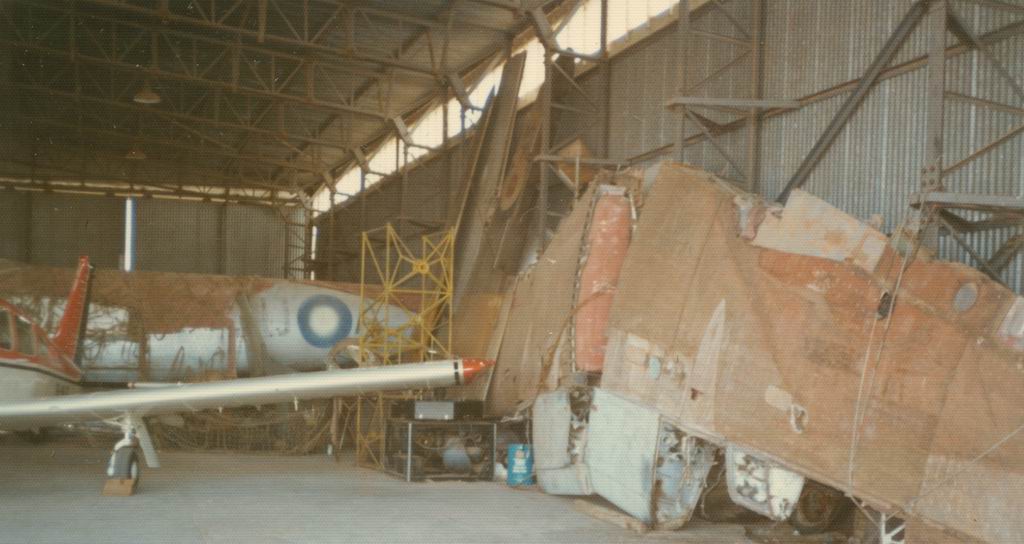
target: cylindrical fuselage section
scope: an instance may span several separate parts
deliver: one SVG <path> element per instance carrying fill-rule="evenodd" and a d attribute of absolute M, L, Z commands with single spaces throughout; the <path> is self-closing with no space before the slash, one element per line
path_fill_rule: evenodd
<path fill-rule="evenodd" d="M 275 279 L 153 272 L 121 272 L 101 269 L 96 275 L 80 365 L 85 382 L 119 384 L 141 381 L 194 381 L 243 376 L 261 376 L 278 373 L 281 368 L 310 371 L 323 369 L 330 353 L 344 365 L 349 351 L 335 348 L 358 343 L 360 304 L 359 285 Z M 45 329 L 53 330 L 64 311 L 68 289 L 74 270 L 0 263 L 0 298 L 8 301 Z M 397 327 L 407 324 L 409 314 L 392 305 L 388 309 L 388 326 Z"/>

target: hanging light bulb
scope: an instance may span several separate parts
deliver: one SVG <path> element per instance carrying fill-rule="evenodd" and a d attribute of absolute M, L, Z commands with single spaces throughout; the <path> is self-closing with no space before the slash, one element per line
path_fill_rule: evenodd
<path fill-rule="evenodd" d="M 143 87 L 133 96 L 133 101 L 140 104 L 151 105 L 160 103 L 162 99 L 159 94 L 158 94 L 151 89 L 148 78 L 144 83 Z"/>

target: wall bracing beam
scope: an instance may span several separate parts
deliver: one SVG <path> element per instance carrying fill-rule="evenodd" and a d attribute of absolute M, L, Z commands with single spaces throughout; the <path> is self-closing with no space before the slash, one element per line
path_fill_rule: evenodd
<path fill-rule="evenodd" d="M 918 0 L 908 11 L 897 28 L 892 34 L 857 85 L 852 94 L 844 103 L 825 131 L 812 148 L 776 200 L 784 203 L 793 190 L 802 187 L 865 99 L 883 71 L 890 63 L 917 26 L 928 12 L 932 0 Z"/>

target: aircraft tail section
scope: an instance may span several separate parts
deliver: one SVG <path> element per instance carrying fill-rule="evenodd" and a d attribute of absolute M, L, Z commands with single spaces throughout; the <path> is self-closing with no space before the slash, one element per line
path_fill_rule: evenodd
<path fill-rule="evenodd" d="M 87 255 L 79 258 L 79 264 L 72 287 L 57 331 L 52 340 L 62 354 L 66 356 L 78 366 L 81 350 L 81 346 L 84 339 L 89 302 L 93 268 L 90 264 Z"/>

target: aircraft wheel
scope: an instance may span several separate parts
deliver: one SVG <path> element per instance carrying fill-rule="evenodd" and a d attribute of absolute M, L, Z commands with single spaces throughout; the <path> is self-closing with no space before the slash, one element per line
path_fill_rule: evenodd
<path fill-rule="evenodd" d="M 111 457 L 108 467 L 107 474 L 110 479 L 131 480 L 131 491 L 134 492 L 138 485 L 141 471 L 136 448 L 132 447 L 123 447 L 114 451 Z"/>
<path fill-rule="evenodd" d="M 849 502 L 841 492 L 832 488 L 808 480 L 805 484 L 802 494 L 789 520 L 790 524 L 802 534 L 807 535 L 823 533 L 833 528 L 833 526 L 851 506 Z"/>

